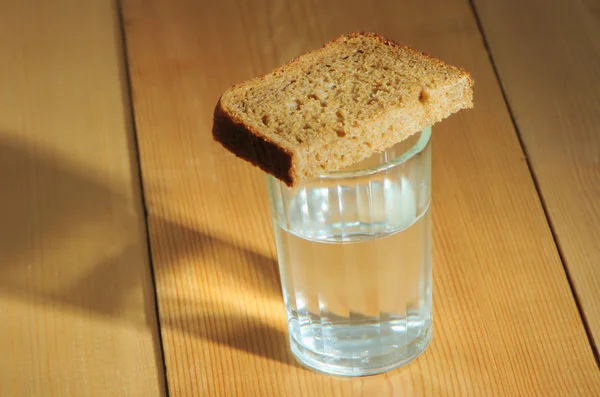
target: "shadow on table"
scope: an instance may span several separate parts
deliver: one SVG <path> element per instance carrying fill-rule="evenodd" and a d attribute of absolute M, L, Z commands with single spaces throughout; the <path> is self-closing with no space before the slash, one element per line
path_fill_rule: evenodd
<path fill-rule="evenodd" d="M 115 192 L 103 183 L 93 170 L 85 170 L 78 164 L 70 164 L 53 152 L 47 151 L 38 144 L 4 140 L 0 141 L 0 180 L 2 184 L 0 191 L 0 293 L 13 295 L 39 303 L 53 303 L 107 315 L 119 316 L 129 290 L 149 284 L 143 282 L 143 276 L 150 273 L 133 264 L 143 258 L 145 245 L 138 236 L 144 227 L 133 204 L 123 196 L 131 192 Z M 152 299 L 153 291 L 149 289 L 144 291 L 144 299 Z"/>
<path fill-rule="evenodd" d="M 150 214 L 147 218 L 151 236 L 153 263 L 160 266 L 161 271 L 171 270 L 177 271 L 183 261 L 191 266 L 204 266 L 208 263 L 218 266 L 218 270 L 229 274 L 239 281 L 240 285 L 249 288 L 262 295 L 271 295 L 282 299 L 276 259 L 210 234 L 166 219 L 162 217 Z"/>
<path fill-rule="evenodd" d="M 70 161 L 36 144 L 7 139 L 8 134 L 0 134 L 0 170 L 0 295 L 25 301 L 43 311 L 60 310 L 80 311 L 87 316 L 93 314 L 136 326 L 155 327 L 155 293 L 150 278 L 150 267 L 134 265 L 146 255 L 148 248 L 144 238 L 145 231 L 136 200 L 139 194 L 136 187 Z M 176 271 L 183 256 L 195 257 L 199 265 L 209 256 L 220 266 L 220 270 L 239 278 L 240 284 L 260 294 L 272 293 L 280 295 L 276 261 L 272 258 L 160 217 L 152 217 L 156 231 L 152 237 L 155 254 L 161 261 L 161 269 L 155 269 L 157 273 L 167 267 Z M 192 318 L 172 318 L 162 325 L 242 350 L 283 362 L 289 362 L 284 334 L 260 322 L 247 323 L 241 318 L 220 318 L 209 333 L 207 328 L 197 328 L 208 314 L 202 313 Z M 261 283 L 248 276 L 249 271 L 241 271 L 250 264 Z M 285 348 L 285 352 L 274 350 L 267 340 Z M 132 172 L 137 173 L 136 165 L 132 165 Z M 140 316 L 140 310 L 145 310 L 145 317 Z"/>
<path fill-rule="evenodd" d="M 150 214 L 148 218 L 153 250 L 152 256 L 156 272 L 162 272 L 163 280 L 176 280 L 180 283 L 184 280 L 201 284 L 203 289 L 197 298 L 208 305 L 197 304 L 189 297 L 182 296 L 170 297 L 165 293 L 159 298 L 161 307 L 168 308 L 168 314 L 161 318 L 162 329 L 172 329 L 208 341 L 270 359 L 289 365 L 299 366 L 289 350 L 287 331 L 282 331 L 268 323 L 268 319 L 261 319 L 243 314 L 229 313 L 224 312 L 223 305 L 211 297 L 211 291 L 218 291 L 219 286 L 213 270 L 193 273 L 203 273 L 214 279 L 190 280 L 189 273 L 185 271 L 184 266 L 216 266 L 218 272 L 225 272 L 235 278 L 239 285 L 255 294 L 271 296 L 282 301 L 280 282 L 275 259 L 223 239 L 165 219 L 161 217 Z M 238 306 L 243 307 L 245 302 L 240 302 Z M 206 311 L 206 306 L 215 308 Z M 281 317 L 285 316 L 282 306 Z"/>
<path fill-rule="evenodd" d="M 148 215 L 148 222 L 154 249 L 152 255 L 156 271 L 164 272 L 162 277 L 193 282 L 187 277 L 169 273 L 185 273 L 181 263 L 187 263 L 192 266 L 218 265 L 218 271 L 226 272 L 236 278 L 240 286 L 254 291 L 255 294 L 270 295 L 282 300 L 277 263 L 275 259 L 225 240 L 154 215 Z M 171 298 L 165 294 L 160 299 L 161 308 L 168 308 L 168 314 L 161 318 L 162 329 L 171 329 L 208 341 L 270 359 L 289 365 L 299 366 L 289 350 L 287 331 L 281 331 L 264 319 L 248 316 L 242 313 L 224 313 L 221 305 L 211 297 L 211 291 L 218 291 L 219 285 L 210 286 L 206 280 L 197 280 L 206 290 L 198 298 L 218 308 L 206 310 L 189 298 L 181 297 Z M 285 316 L 282 306 L 281 317 Z M 240 302 L 239 306 L 243 306 L 245 302 Z M 248 265 L 253 270 L 248 271 Z"/>
<path fill-rule="evenodd" d="M 192 336 L 199 337 L 203 343 L 209 342 L 218 344 L 276 361 L 288 365 L 300 367 L 290 351 L 287 335 L 287 331 L 283 331 L 270 324 L 265 320 L 239 313 L 224 313 L 220 311 L 195 311 L 173 314 L 173 309 L 170 315 L 162 321 L 163 327 L 168 327 L 179 332 L 185 332 Z M 167 298 L 167 305 L 185 306 L 180 300 L 169 302 Z M 193 308 L 193 303 L 188 303 L 186 307 Z M 211 348 L 207 344 L 206 351 Z"/>

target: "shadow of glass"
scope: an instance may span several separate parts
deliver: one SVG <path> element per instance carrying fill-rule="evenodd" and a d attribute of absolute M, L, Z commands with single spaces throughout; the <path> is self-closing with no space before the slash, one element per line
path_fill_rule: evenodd
<path fill-rule="evenodd" d="M 216 236 L 210 235 L 208 231 L 202 231 L 153 215 L 148 215 L 148 222 L 153 250 L 152 254 L 155 272 L 160 272 L 167 269 L 180 268 L 186 263 L 192 266 L 215 266 L 219 272 L 227 273 L 237 281 L 240 286 L 253 289 L 256 293 L 281 298 L 281 293 L 278 268 L 276 259 Z"/>
<path fill-rule="evenodd" d="M 7 140 L 0 140 L 0 179 L 5 184 L 0 194 L 0 294 L 24 300 L 44 311 L 53 305 L 137 326 L 154 326 L 156 319 L 154 298 L 155 294 L 149 267 L 136 266 L 148 253 L 143 221 L 133 199 L 115 183 L 111 186 L 98 175 L 34 146 Z M 191 258 L 195 267 L 208 262 L 218 265 L 218 271 L 227 274 L 243 287 L 257 294 L 272 295 L 278 300 L 281 296 L 276 259 L 209 234 L 158 216 L 150 216 L 149 221 L 155 266 L 160 271 L 166 267 L 177 269 L 183 258 Z M 285 334 L 259 319 L 249 319 L 221 314 L 214 331 L 195 326 L 202 323 L 202 317 L 169 319 L 167 325 L 191 335 L 195 335 L 282 362 L 294 362 L 289 354 Z M 238 334 L 229 330 L 245 330 Z M 144 317 L 138 316 L 143 309 Z"/>
<path fill-rule="evenodd" d="M 295 359 L 290 351 L 287 332 L 280 330 L 265 320 L 239 313 L 208 312 L 172 315 L 163 322 L 163 327 L 188 334 L 206 341 L 276 361 L 283 364 L 303 368 Z M 222 349 L 219 354 L 224 354 Z"/>
<path fill-rule="evenodd" d="M 139 269 L 129 265 L 147 252 L 143 221 L 132 207 L 131 200 L 97 180 L 95 175 L 86 173 L 75 165 L 69 165 L 51 155 L 13 142 L 0 141 L 0 178 L 5 186 L 0 195 L 0 291 L 44 301 L 51 300 L 103 314 L 118 314 L 127 298 L 127 291 L 140 284 Z M 276 260 L 247 248 L 163 218 L 150 216 L 149 219 L 156 260 L 177 266 L 181 257 L 192 256 L 198 265 L 210 257 L 223 271 L 232 273 L 242 283 L 263 293 L 273 293 L 280 297 Z M 244 270 L 249 263 L 255 271 L 256 278 Z M 40 272 L 40 277 L 31 277 L 34 272 Z"/>
<path fill-rule="evenodd" d="M 122 311 L 124 306 L 140 310 L 128 300 L 128 292 L 134 289 L 143 288 L 144 301 L 154 302 L 149 270 L 133 263 L 143 261 L 147 251 L 143 228 L 143 221 L 134 205 L 135 200 L 127 199 L 122 192 L 115 191 L 102 182 L 93 172 L 82 170 L 80 166 L 69 163 L 32 145 L 5 140 L 0 142 L 0 178 L 4 185 L 0 198 L 0 292 L 15 295 L 33 302 L 52 302 L 75 309 L 129 319 L 135 318 Z M 155 317 L 152 313 L 146 313 L 151 320 Z"/>

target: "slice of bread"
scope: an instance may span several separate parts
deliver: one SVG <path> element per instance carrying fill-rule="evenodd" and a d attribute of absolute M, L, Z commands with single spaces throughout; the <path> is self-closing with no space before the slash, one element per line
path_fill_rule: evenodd
<path fill-rule="evenodd" d="M 460 109 L 472 107 L 472 79 L 467 72 L 419 52 L 371 33 L 357 33 L 337 38 L 320 49 L 298 57 L 267 75 L 233 86 L 221 96 L 214 113 L 213 137 L 236 155 L 252 163 L 291 186 L 360 161 L 447 117 Z"/>

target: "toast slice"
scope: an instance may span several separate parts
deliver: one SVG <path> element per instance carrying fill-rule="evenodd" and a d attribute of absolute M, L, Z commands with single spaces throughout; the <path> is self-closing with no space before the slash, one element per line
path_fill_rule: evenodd
<path fill-rule="evenodd" d="M 301 56 L 268 74 L 231 87 L 221 97 L 215 109 L 213 131 L 214 139 L 236 155 L 246 160 L 291 186 L 351 165 L 387 148 L 462 109 L 472 107 L 472 77 L 463 70 L 372 33 L 356 33 L 338 38 L 319 49 Z"/>

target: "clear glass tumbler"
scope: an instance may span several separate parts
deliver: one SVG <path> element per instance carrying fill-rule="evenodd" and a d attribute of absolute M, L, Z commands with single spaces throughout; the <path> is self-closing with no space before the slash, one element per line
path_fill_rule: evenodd
<path fill-rule="evenodd" d="M 291 188 L 271 176 L 266 176 L 273 218 L 283 295 L 288 321 L 291 350 L 301 362 L 317 370 L 336 375 L 359 376 L 384 372 L 407 363 L 423 352 L 430 342 L 432 321 L 430 185 L 431 165 L 430 141 L 431 129 L 427 128 L 384 152 L 377 154 L 350 168 L 320 176 L 316 179 Z"/>

